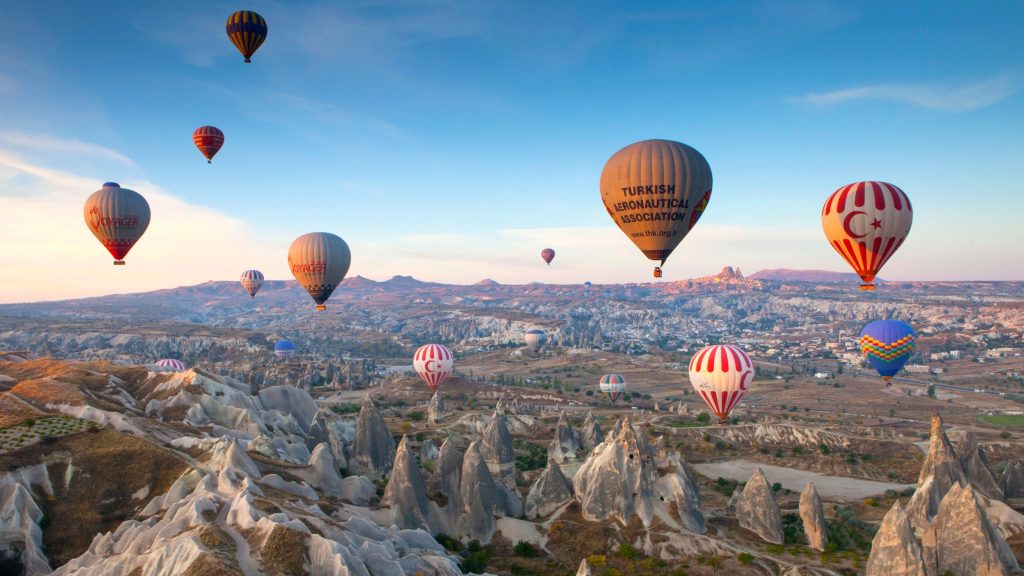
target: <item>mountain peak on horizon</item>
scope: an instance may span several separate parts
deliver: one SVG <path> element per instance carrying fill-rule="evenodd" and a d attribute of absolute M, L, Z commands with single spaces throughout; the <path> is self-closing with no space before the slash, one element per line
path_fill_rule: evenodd
<path fill-rule="evenodd" d="M 485 278 L 471 285 L 474 286 L 500 286 L 501 284 L 494 280 L 489 278 Z"/>

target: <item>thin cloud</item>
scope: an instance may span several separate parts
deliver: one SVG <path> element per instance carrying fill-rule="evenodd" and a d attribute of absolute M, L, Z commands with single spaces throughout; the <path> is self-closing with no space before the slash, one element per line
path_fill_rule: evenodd
<path fill-rule="evenodd" d="M 116 151 L 99 145 L 88 143 L 73 139 L 60 138 L 47 135 L 10 131 L 0 132 L 0 142 L 23 149 L 47 153 L 70 153 L 117 161 L 130 166 L 136 165 L 132 160 Z"/>
<path fill-rule="evenodd" d="M 1005 99 L 1017 92 L 1017 84 L 1011 76 L 1003 75 L 964 86 L 955 86 L 919 83 L 902 83 L 869 85 L 821 93 L 814 93 L 799 97 L 793 100 L 806 104 L 817 106 L 831 106 L 861 100 L 878 100 L 899 102 L 934 110 L 957 112 L 969 111 L 985 107 Z"/>

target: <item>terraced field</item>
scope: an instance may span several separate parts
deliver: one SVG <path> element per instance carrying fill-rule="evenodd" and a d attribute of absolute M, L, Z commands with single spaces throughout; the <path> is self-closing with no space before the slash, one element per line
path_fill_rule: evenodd
<path fill-rule="evenodd" d="M 59 416 L 46 416 L 26 419 L 18 424 L 0 429 L 0 453 L 4 453 L 40 442 L 45 438 L 55 438 L 83 431 L 95 424 L 86 420 L 61 415 Z"/>

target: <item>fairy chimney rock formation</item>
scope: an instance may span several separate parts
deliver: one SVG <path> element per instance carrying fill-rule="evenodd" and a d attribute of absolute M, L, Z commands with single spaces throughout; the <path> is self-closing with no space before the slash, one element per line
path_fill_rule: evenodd
<path fill-rule="evenodd" d="M 885 516 L 872 542 L 871 551 L 866 567 L 866 576 L 927 576 L 922 549 L 916 538 L 908 517 L 898 499 Z"/>
<path fill-rule="evenodd" d="M 350 466 L 357 473 L 379 479 L 385 477 L 391 470 L 395 455 L 395 446 L 394 439 L 389 431 L 383 418 L 368 394 L 364 399 L 357 419 Z"/>
<path fill-rule="evenodd" d="M 990 498 L 1000 500 L 1004 498 L 1003 492 L 989 463 L 984 449 L 978 445 L 976 437 L 971 430 L 966 430 L 957 447 L 957 453 L 959 457 L 960 463 L 968 481 L 982 494 Z"/>
<path fill-rule="evenodd" d="M 496 410 L 492 418 L 483 432 L 479 448 L 493 477 L 514 487 L 515 471 L 515 455 L 506 417 L 503 412 Z"/>
<path fill-rule="evenodd" d="M 827 543 L 827 534 L 825 518 L 821 499 L 812 482 L 808 482 L 801 494 L 799 505 L 799 513 L 802 520 L 805 533 L 810 547 L 823 552 Z"/>
<path fill-rule="evenodd" d="M 431 504 L 427 497 L 427 489 L 414 453 L 408 447 L 407 436 L 403 436 L 399 444 L 391 476 L 383 495 L 381 502 L 382 506 L 390 506 L 394 523 L 402 529 L 423 529 L 433 535 L 439 529 L 432 520 L 433 514 Z"/>
<path fill-rule="evenodd" d="M 443 401 L 439 392 L 435 392 L 431 398 L 428 405 L 428 422 L 435 424 L 441 422 L 444 418 L 446 414 L 446 406 Z"/>
<path fill-rule="evenodd" d="M 580 431 L 580 444 L 582 449 L 590 451 L 604 440 L 600 426 L 594 417 L 593 413 L 588 411 L 587 415 Z"/>
<path fill-rule="evenodd" d="M 767 542 L 777 544 L 784 544 L 784 534 L 780 512 L 774 497 L 774 493 L 762 471 L 759 467 L 747 483 L 743 491 L 734 504 L 735 514 L 741 526 L 753 532 Z"/>
<path fill-rule="evenodd" d="M 548 516 L 572 499 L 572 486 L 554 459 L 549 458 L 545 469 L 531 487 L 525 500 L 524 511 L 527 518 L 531 520 Z"/>
<path fill-rule="evenodd" d="M 571 427 L 567 421 L 564 412 L 561 412 L 556 425 L 554 436 L 548 448 L 548 457 L 555 460 L 559 465 L 576 459 L 576 452 L 581 448 L 577 434 Z"/>

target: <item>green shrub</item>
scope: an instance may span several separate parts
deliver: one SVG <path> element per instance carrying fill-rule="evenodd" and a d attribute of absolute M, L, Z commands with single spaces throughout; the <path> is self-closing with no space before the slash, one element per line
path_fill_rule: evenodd
<path fill-rule="evenodd" d="M 696 421 L 705 424 L 711 422 L 711 416 L 707 412 L 703 412 L 696 417 Z"/>
<path fill-rule="evenodd" d="M 462 545 L 460 541 L 443 532 L 441 532 L 434 537 L 437 542 L 450 552 L 457 552 L 462 549 Z"/>
<path fill-rule="evenodd" d="M 531 543 L 526 541 L 519 541 L 513 548 L 513 552 L 517 555 L 522 557 L 531 558 L 539 556 L 539 552 L 535 546 Z"/>
<path fill-rule="evenodd" d="M 827 444 L 823 443 L 819 445 L 819 449 L 821 453 L 825 455 L 829 455 L 831 452 L 831 450 Z"/>
<path fill-rule="evenodd" d="M 638 558 L 641 554 L 639 550 L 631 544 L 627 543 L 621 543 L 619 547 L 617 552 L 620 557 L 626 559 L 633 559 Z"/>
<path fill-rule="evenodd" d="M 754 560 L 754 556 L 748 553 L 744 552 L 737 555 L 737 559 L 742 565 L 747 566 L 751 565 Z"/>

